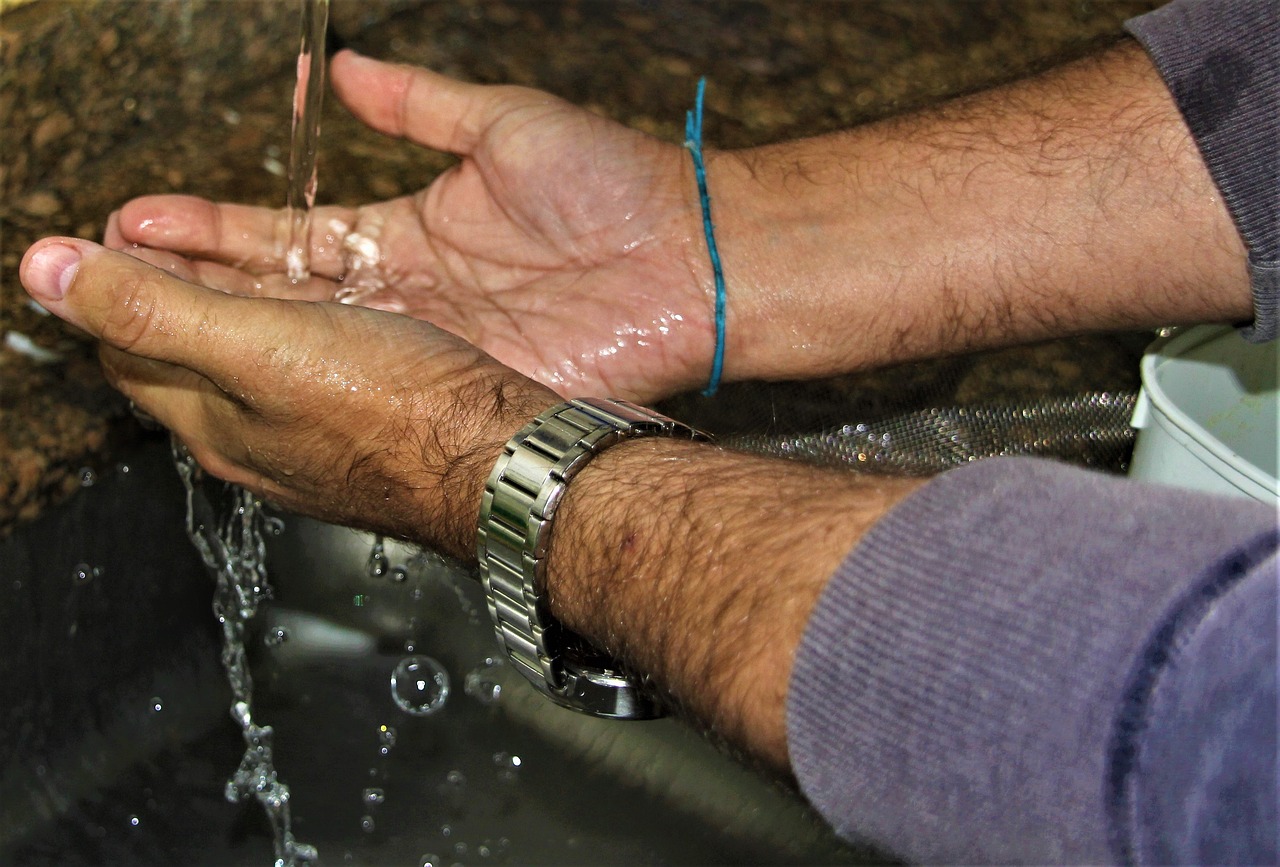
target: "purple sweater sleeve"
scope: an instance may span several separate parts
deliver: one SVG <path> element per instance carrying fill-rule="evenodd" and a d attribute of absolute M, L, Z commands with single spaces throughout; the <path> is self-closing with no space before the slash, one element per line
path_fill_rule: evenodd
<path fill-rule="evenodd" d="M 942 475 L 893 509 L 845 560 L 816 606 L 796 658 L 788 699 L 788 735 L 793 767 L 805 795 L 841 834 L 914 861 L 1051 863 L 1275 863 L 1277 856 L 1277 520 L 1275 510 L 1246 499 L 1222 498 L 1119 479 L 1035 459 L 991 459 Z"/>
<path fill-rule="evenodd" d="M 1277 863 L 1280 770 L 1277 766 L 1277 598 L 1280 576 L 1277 510 L 1246 500 L 1221 498 L 1112 478 L 1038 460 L 1002 459 L 979 463 L 938 477 L 890 513 L 845 560 L 816 606 L 796 658 L 788 699 L 788 736 L 793 766 L 802 790 L 840 833 L 912 860 L 935 862 Z M 1280 0 L 1177 0 L 1128 24 L 1169 85 L 1248 248 L 1256 319 L 1245 335 L 1256 341 L 1276 337 L 1280 269 Z"/>
<path fill-rule="evenodd" d="M 1174 0 L 1166 6 L 1126 23 L 1126 28 L 1143 44 L 1178 104 L 1249 251 L 1249 267 L 1254 296 L 1255 322 L 1243 335 L 1258 342 L 1276 338 L 1280 310 L 1276 301 L 1280 293 L 1280 110 L 1280 0 Z"/>

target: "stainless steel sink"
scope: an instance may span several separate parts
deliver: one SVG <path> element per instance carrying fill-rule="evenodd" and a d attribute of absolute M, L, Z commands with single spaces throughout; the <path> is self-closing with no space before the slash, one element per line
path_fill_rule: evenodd
<path fill-rule="evenodd" d="M 366 534 L 284 515 L 284 530 L 269 542 L 275 600 L 257 619 L 252 649 L 257 721 L 274 726 L 277 768 L 291 788 L 295 833 L 319 848 L 321 864 L 419 864 L 429 854 L 440 864 L 724 864 L 855 863 L 878 856 L 843 846 L 786 787 L 736 763 L 680 721 L 622 723 L 596 720 L 550 705 L 500 663 L 478 590 L 465 570 L 403 544 L 387 542 L 385 571 L 376 577 L 367 566 L 374 540 Z M 222 790 L 244 747 L 230 717 L 210 604 L 212 585 L 182 530 L 182 493 L 163 442 L 142 449 L 71 502 L 0 542 L 1 629 L 6 649 L 0 660 L 0 864 L 271 864 L 271 835 L 256 804 L 228 804 Z M 394 666 L 411 654 L 433 658 L 447 671 L 451 693 L 440 711 L 412 716 L 393 702 L 390 681 Z"/>

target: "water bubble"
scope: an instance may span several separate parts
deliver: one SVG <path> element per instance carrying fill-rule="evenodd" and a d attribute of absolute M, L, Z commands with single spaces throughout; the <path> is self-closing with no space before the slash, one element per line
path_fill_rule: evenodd
<path fill-rule="evenodd" d="M 73 581 L 77 584 L 83 584 L 89 582 L 94 576 L 94 569 L 86 563 L 80 563 L 75 566 L 73 570 Z"/>
<path fill-rule="evenodd" d="M 416 650 L 416 645 L 413 639 L 408 639 L 404 644 L 404 652 L 411 654 Z"/>
<path fill-rule="evenodd" d="M 79 481 L 81 486 L 85 488 L 92 487 L 98 479 L 95 472 L 91 467 L 82 467 L 78 472 Z"/>
<path fill-rule="evenodd" d="M 370 833 L 375 830 L 375 823 L 373 817 L 369 815 L 363 815 L 360 820 L 360 825 L 362 830 L 367 833 Z"/>
<path fill-rule="evenodd" d="M 125 463 L 119 463 L 116 468 L 119 473 L 126 475 L 130 473 L 131 469 L 129 465 Z"/>
<path fill-rule="evenodd" d="M 396 566 L 390 570 L 389 576 L 392 581 L 396 583 L 402 583 L 406 581 L 408 577 L 408 572 L 406 568 L 402 566 Z"/>
<path fill-rule="evenodd" d="M 440 832 L 442 836 L 447 838 L 452 835 L 453 830 L 452 826 L 448 824 L 445 824 L 441 826 Z"/>
<path fill-rule="evenodd" d="M 492 853 L 490 848 L 487 843 L 483 843 L 478 846 L 477 851 L 478 856 L 483 859 L 489 858 Z"/>
<path fill-rule="evenodd" d="M 423 592 L 421 588 L 415 587 L 410 591 L 410 598 L 414 601 L 418 601 L 423 597 Z"/>
<path fill-rule="evenodd" d="M 366 594 L 354 594 L 352 601 L 353 607 L 363 607 L 371 601 L 371 597 Z"/>
<path fill-rule="evenodd" d="M 455 856 L 462 857 L 466 855 L 468 851 L 468 847 L 466 843 L 460 841 L 454 845 L 453 849 Z"/>
<path fill-rule="evenodd" d="M 153 712 L 160 712 L 163 708 L 163 700 L 159 697 L 152 697 L 150 700 L 150 705 Z"/>
<path fill-rule="evenodd" d="M 140 818 L 136 815 L 130 815 L 128 818 L 129 824 L 133 827 L 138 827 L 140 824 Z"/>
<path fill-rule="evenodd" d="M 424 656 L 407 656 L 398 663 L 392 673 L 390 682 L 392 698 L 400 709 L 409 714 L 417 716 L 425 716 L 440 710 L 446 702 L 450 691 L 449 677 L 442 665 L 433 658 Z"/>
<path fill-rule="evenodd" d="M 271 536 L 281 536 L 285 529 L 285 524 L 284 520 L 276 516 L 266 516 L 263 520 L 263 527 Z"/>
<path fill-rule="evenodd" d="M 364 789 L 363 794 L 363 799 L 365 803 L 372 805 L 379 805 L 383 803 L 385 799 L 385 792 L 380 788 L 371 788 Z"/>
<path fill-rule="evenodd" d="M 263 640 L 265 645 L 269 647 L 278 647 L 287 641 L 289 637 L 288 631 L 283 627 L 277 626 L 268 630 Z"/>
<path fill-rule="evenodd" d="M 231 713 L 233 720 L 243 728 L 247 728 L 251 725 L 252 719 L 249 706 L 245 701 L 236 701 L 231 708 Z"/>
<path fill-rule="evenodd" d="M 465 775 L 460 770 L 450 770 L 446 776 L 446 782 L 451 785 L 459 787 L 465 785 L 466 781 Z"/>
<path fill-rule="evenodd" d="M 442 860 L 439 855 L 431 853 L 421 855 L 419 859 L 418 867 L 444 867 Z"/>

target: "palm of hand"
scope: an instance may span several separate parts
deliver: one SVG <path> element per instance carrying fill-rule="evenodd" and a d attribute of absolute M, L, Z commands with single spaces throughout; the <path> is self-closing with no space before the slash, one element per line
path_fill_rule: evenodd
<path fill-rule="evenodd" d="M 354 230 L 370 225 L 379 235 L 385 288 L 371 294 L 365 303 L 407 313 L 458 334 L 505 363 L 566 395 L 605 394 L 643 400 L 697 383 L 706 373 L 712 344 L 711 305 L 689 262 L 699 230 L 690 206 L 693 184 L 683 171 L 684 151 L 555 100 L 515 106 L 490 126 L 475 151 L 418 195 L 357 210 Z"/>

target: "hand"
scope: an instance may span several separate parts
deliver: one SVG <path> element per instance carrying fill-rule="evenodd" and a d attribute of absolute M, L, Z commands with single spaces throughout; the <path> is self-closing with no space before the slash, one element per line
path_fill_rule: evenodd
<path fill-rule="evenodd" d="M 460 557 L 474 551 L 475 517 L 487 473 L 506 439 L 539 412 L 559 401 L 552 392 L 503 366 L 455 336 L 424 322 L 384 312 L 340 305 L 239 297 L 189 283 L 198 269 L 171 253 L 140 251 L 152 264 L 78 240 L 53 238 L 39 242 L 27 252 L 19 273 L 29 292 L 54 313 L 102 340 L 102 363 L 111 383 L 181 438 L 200 464 L 214 475 L 246 487 L 293 511 L 429 543 Z M 224 268 L 218 278 L 231 289 L 244 289 L 254 278 Z"/>
<path fill-rule="evenodd" d="M 105 243 L 120 250 L 137 244 L 193 256 L 193 274 L 203 283 L 226 289 L 223 265 L 242 267 L 257 276 L 256 284 L 230 278 L 235 290 L 284 298 L 332 300 L 339 291 L 352 291 L 356 301 L 433 322 L 566 396 L 603 395 L 645 400 L 705 382 L 714 345 L 713 294 L 689 157 L 683 149 L 614 123 L 546 94 L 518 87 L 487 87 L 457 82 L 427 71 L 390 65 L 342 52 L 331 63 L 335 92 L 357 116 L 376 130 L 459 155 L 462 161 L 417 195 L 357 208 L 321 207 L 314 211 L 311 244 L 313 280 L 295 287 L 285 275 L 280 212 L 173 196 L 143 198 L 127 204 L 110 222 Z M 371 260 L 361 260 L 357 242 L 362 238 L 377 244 Z"/>

